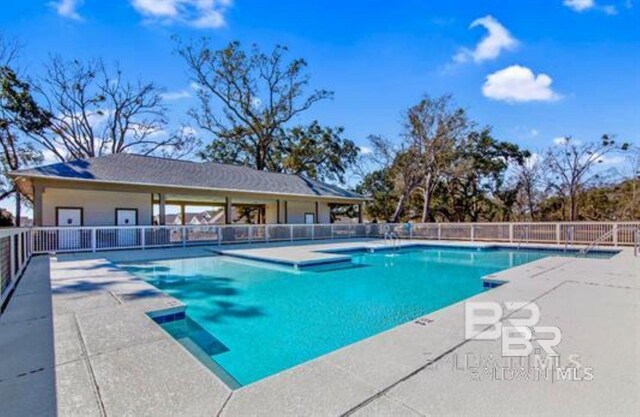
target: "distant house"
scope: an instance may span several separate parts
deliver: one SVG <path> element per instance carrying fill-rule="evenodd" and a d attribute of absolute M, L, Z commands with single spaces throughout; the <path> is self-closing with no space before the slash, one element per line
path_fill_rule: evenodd
<path fill-rule="evenodd" d="M 296 175 L 264 172 L 242 166 L 205 162 L 194 162 L 129 154 L 115 154 L 73 161 L 10 172 L 20 190 L 33 199 L 34 226 L 91 226 L 171 224 L 191 224 L 232 223 L 236 220 L 241 222 L 295 224 L 308 223 L 330 223 L 330 205 L 356 205 L 359 209 L 359 220 L 362 221 L 362 206 L 366 198 L 356 193 L 322 182 Z M 166 205 L 178 206 L 180 215 L 167 214 Z M 186 207 L 201 206 L 203 211 L 195 214 L 184 211 Z"/>
<path fill-rule="evenodd" d="M 182 213 L 166 214 L 165 219 L 165 224 L 170 225 L 207 225 L 224 224 L 224 211 L 221 207 L 219 210 L 205 210 L 201 212 L 193 213 L 185 212 L 184 216 L 185 220 L 182 220 Z M 154 224 L 159 224 L 160 219 L 157 214 L 154 218 Z"/>
<path fill-rule="evenodd" d="M 31 218 L 23 216 L 21 216 L 20 219 L 20 223 L 21 227 L 29 227 L 33 226 L 33 221 Z"/>

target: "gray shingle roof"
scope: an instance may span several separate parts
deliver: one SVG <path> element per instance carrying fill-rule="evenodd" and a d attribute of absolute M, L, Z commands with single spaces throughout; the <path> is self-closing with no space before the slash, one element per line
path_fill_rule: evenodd
<path fill-rule="evenodd" d="M 311 196 L 363 199 L 363 196 L 326 183 L 295 175 L 265 172 L 242 166 L 207 162 L 203 163 L 131 154 L 114 154 L 104 156 L 42 166 L 13 172 L 12 176 L 35 177 L 46 177 L 71 180 L 93 180 L 103 182 L 122 182 L 140 184 L 178 186 L 257 192 L 292 194 Z"/>

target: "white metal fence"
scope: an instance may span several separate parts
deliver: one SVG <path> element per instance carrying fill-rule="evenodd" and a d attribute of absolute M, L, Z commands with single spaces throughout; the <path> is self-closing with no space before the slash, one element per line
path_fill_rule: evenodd
<path fill-rule="evenodd" d="M 479 241 L 490 241 L 520 243 L 532 243 L 588 245 L 608 233 L 608 237 L 599 244 L 613 246 L 634 244 L 636 234 L 640 227 L 640 222 L 617 223 L 603 222 L 599 223 L 440 223 L 370 224 L 264 225 L 236 225 L 214 226 L 209 225 L 169 226 L 95 227 L 37 227 L 30 230 L 30 248 L 33 253 L 94 251 L 136 248 L 148 248 L 202 244 L 225 244 L 339 239 L 352 238 L 380 238 L 387 232 L 394 232 L 402 239 L 413 239 Z"/>
<path fill-rule="evenodd" d="M 16 283 L 31 257 L 31 229 L 9 229 L 0 231 L 0 308 L 3 308 Z"/>
<path fill-rule="evenodd" d="M 0 307 L 4 304 L 32 255 L 53 252 L 71 252 L 150 248 L 207 244 L 221 245 L 225 244 L 314 240 L 329 240 L 355 238 L 382 238 L 386 232 L 393 232 L 404 239 L 483 241 L 577 245 L 588 245 L 595 241 L 604 246 L 634 246 L 636 254 L 640 256 L 640 221 L 634 222 L 518 223 L 474 223 L 372 224 L 262 225 L 237 225 L 215 226 L 206 225 L 178 226 L 92 227 L 44 227 L 8 229 L 0 231 Z"/>

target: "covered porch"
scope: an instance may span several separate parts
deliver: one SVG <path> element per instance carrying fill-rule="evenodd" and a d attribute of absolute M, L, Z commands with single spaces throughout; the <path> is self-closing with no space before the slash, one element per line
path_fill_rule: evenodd
<path fill-rule="evenodd" d="M 363 222 L 363 202 L 333 202 L 318 199 L 282 198 L 259 198 L 252 196 L 235 196 L 225 195 L 195 196 L 187 194 L 174 194 L 155 193 L 152 195 L 153 225 L 193 225 L 216 224 L 324 224 L 333 223 L 334 216 L 333 212 L 335 208 L 343 206 L 352 206 L 356 215 L 352 221 Z"/>
<path fill-rule="evenodd" d="M 186 225 L 277 224 L 329 224 L 334 222 L 335 212 L 349 212 L 351 217 L 341 216 L 340 222 L 363 223 L 363 200 L 322 196 L 306 196 L 270 193 L 235 191 L 209 191 L 186 188 L 114 184 L 89 182 L 36 180 L 32 182 L 19 181 L 22 190 L 33 202 L 34 226 L 135 226 L 168 225 L 177 226 Z M 351 210 L 336 210 L 347 206 Z"/>

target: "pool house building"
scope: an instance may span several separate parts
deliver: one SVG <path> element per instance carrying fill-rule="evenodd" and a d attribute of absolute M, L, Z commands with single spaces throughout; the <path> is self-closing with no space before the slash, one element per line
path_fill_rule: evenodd
<path fill-rule="evenodd" d="M 363 196 L 329 184 L 298 175 L 264 172 L 243 166 L 206 162 L 195 162 L 130 154 L 114 154 L 15 171 L 11 173 L 22 193 L 30 197 L 33 202 L 34 226 L 137 226 L 175 224 L 178 217 L 178 223 L 187 224 L 196 212 L 215 224 L 250 223 L 255 224 L 326 224 L 331 222 L 331 207 L 335 205 L 357 205 L 358 219 L 362 223 Z"/>

